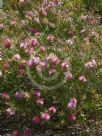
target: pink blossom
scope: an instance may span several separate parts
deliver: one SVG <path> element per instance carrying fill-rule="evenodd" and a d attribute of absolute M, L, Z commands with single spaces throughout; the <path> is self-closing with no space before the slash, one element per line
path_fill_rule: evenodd
<path fill-rule="evenodd" d="M 77 104 L 77 102 L 76 98 L 72 98 L 69 102 L 67 106 L 68 109 L 71 110 L 75 109 Z"/>
<path fill-rule="evenodd" d="M 65 75 L 66 80 L 72 80 L 73 78 L 73 76 L 71 72 L 66 72 Z"/>
<path fill-rule="evenodd" d="M 29 67 L 33 67 L 34 66 L 34 62 L 33 59 L 29 60 L 28 63 Z"/>
<path fill-rule="evenodd" d="M 15 110 L 11 109 L 13 108 L 9 108 L 6 110 L 7 114 L 7 115 L 11 116 L 15 114 Z"/>
<path fill-rule="evenodd" d="M 56 113 L 57 110 L 56 109 L 54 106 L 52 106 L 47 110 L 52 113 Z"/>
<path fill-rule="evenodd" d="M 31 67 L 38 65 L 40 62 L 40 58 L 38 57 L 36 57 L 28 61 L 28 65 Z"/>
<path fill-rule="evenodd" d="M 42 52 L 46 52 L 46 48 L 42 46 L 40 48 L 41 53 Z"/>
<path fill-rule="evenodd" d="M 76 120 L 76 116 L 73 114 L 71 115 L 69 115 L 68 118 L 69 121 L 75 121 Z"/>
<path fill-rule="evenodd" d="M 56 56 L 55 55 L 52 59 L 52 63 L 56 65 L 60 63 L 60 59 Z"/>
<path fill-rule="evenodd" d="M 40 106 L 44 105 L 44 100 L 42 98 L 38 98 L 40 99 L 37 99 L 36 103 L 39 107 Z"/>
<path fill-rule="evenodd" d="M 19 131 L 18 130 L 14 130 L 16 131 L 13 131 L 12 136 L 21 136 Z"/>
<path fill-rule="evenodd" d="M 35 32 L 35 34 L 33 35 L 37 36 L 41 36 L 41 32 Z"/>
<path fill-rule="evenodd" d="M 64 70 L 67 70 L 69 68 L 69 64 L 67 62 L 63 62 L 61 66 Z"/>
<path fill-rule="evenodd" d="M 39 64 L 41 71 L 46 70 L 44 69 L 48 68 L 48 63 L 45 61 L 41 61 Z"/>
<path fill-rule="evenodd" d="M 44 14 L 42 15 L 47 16 L 47 12 L 45 8 L 42 7 L 40 10 L 41 14 Z"/>
<path fill-rule="evenodd" d="M 26 11 L 26 18 L 27 16 L 30 20 L 33 16 L 33 12 L 31 11 Z"/>
<path fill-rule="evenodd" d="M 96 62 L 93 58 L 92 60 L 86 63 L 85 66 L 86 69 L 90 69 L 95 67 L 96 66 Z"/>
<path fill-rule="evenodd" d="M 19 101 L 24 100 L 24 95 L 20 92 L 16 92 L 15 96 L 16 100 L 18 100 Z"/>
<path fill-rule="evenodd" d="M 44 120 L 46 122 L 50 120 L 50 115 L 47 113 L 43 113 L 41 116 L 42 120 Z"/>
<path fill-rule="evenodd" d="M 87 81 L 85 77 L 84 76 L 80 76 L 79 79 L 80 81 L 85 82 Z"/>
<path fill-rule="evenodd" d="M 48 7 L 55 7 L 56 6 L 54 2 L 51 1 L 51 3 L 50 1 Z"/>
<path fill-rule="evenodd" d="M 9 100 L 10 98 L 9 94 L 7 92 L 3 92 L 1 95 L 3 100 Z"/>
<path fill-rule="evenodd" d="M 34 96 L 39 97 L 41 96 L 41 92 L 39 90 L 34 92 Z"/>
<path fill-rule="evenodd" d="M 39 64 L 40 60 L 40 58 L 38 57 L 34 57 L 33 60 L 35 65 Z"/>
<path fill-rule="evenodd" d="M 31 39 L 31 45 L 34 47 L 38 45 L 38 43 L 37 39 Z"/>
<path fill-rule="evenodd" d="M 10 48 L 11 46 L 11 41 L 8 37 L 6 40 L 5 38 L 3 44 L 5 48 Z"/>
<path fill-rule="evenodd" d="M 19 54 L 15 54 L 13 57 L 14 60 L 19 61 L 21 60 L 21 58 Z"/>
<path fill-rule="evenodd" d="M 25 49 L 27 49 L 27 45 L 28 47 L 27 43 L 21 43 L 20 46 L 20 48 Z"/>
<path fill-rule="evenodd" d="M 52 42 L 54 38 L 52 35 L 49 35 L 47 38 L 48 43 L 49 42 Z"/>
<path fill-rule="evenodd" d="M 56 73 L 56 69 L 50 69 L 49 71 L 49 75 L 51 75 L 55 73 Z"/>
<path fill-rule="evenodd" d="M 35 124 L 39 124 L 41 121 L 41 117 L 39 116 L 34 116 L 32 120 L 33 123 Z"/>

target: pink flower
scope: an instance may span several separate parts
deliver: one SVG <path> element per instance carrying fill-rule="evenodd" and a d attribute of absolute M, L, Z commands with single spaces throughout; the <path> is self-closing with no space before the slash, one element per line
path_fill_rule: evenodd
<path fill-rule="evenodd" d="M 33 35 L 37 36 L 41 36 L 41 32 L 35 32 L 35 34 Z"/>
<path fill-rule="evenodd" d="M 64 70 L 67 70 L 69 68 L 69 64 L 67 62 L 63 62 L 61 66 Z"/>
<path fill-rule="evenodd" d="M 3 92 L 1 95 L 3 100 L 9 100 L 10 98 L 9 94 L 7 92 Z"/>
<path fill-rule="evenodd" d="M 90 69 L 95 67 L 96 66 L 96 62 L 93 58 L 92 60 L 86 63 L 85 66 L 86 69 Z"/>
<path fill-rule="evenodd" d="M 15 96 L 16 100 L 18 100 L 19 101 L 24 100 L 24 95 L 20 92 L 16 92 Z"/>
<path fill-rule="evenodd" d="M 47 67 L 48 69 L 48 63 L 44 61 L 41 61 L 39 64 L 41 71 L 44 71 Z"/>
<path fill-rule="evenodd" d="M 56 56 L 55 55 L 52 59 L 52 63 L 56 65 L 60 63 L 60 59 Z"/>
<path fill-rule="evenodd" d="M 41 96 L 41 92 L 39 91 L 35 91 L 34 94 L 34 96 L 39 97 Z"/>
<path fill-rule="evenodd" d="M 54 38 L 52 35 L 49 35 L 47 38 L 48 43 L 49 42 L 52 42 Z"/>
<path fill-rule="evenodd" d="M 42 52 L 46 52 L 46 48 L 42 46 L 40 48 L 41 53 Z"/>
<path fill-rule="evenodd" d="M 42 120 L 44 120 L 46 122 L 50 120 L 50 115 L 47 113 L 43 113 L 41 116 Z"/>
<path fill-rule="evenodd" d="M 31 67 L 38 65 L 40 61 L 40 58 L 38 57 L 34 57 L 34 58 L 28 61 L 28 65 Z"/>
<path fill-rule="evenodd" d="M 39 64 L 40 60 L 40 58 L 38 57 L 34 57 L 33 59 L 34 65 L 35 65 Z"/>
<path fill-rule="evenodd" d="M 20 46 L 20 48 L 25 49 L 27 49 L 27 45 L 28 47 L 27 43 L 21 43 Z"/>
<path fill-rule="evenodd" d="M 50 69 L 49 71 L 49 75 L 55 74 L 56 73 L 56 69 Z"/>
<path fill-rule="evenodd" d="M 31 129 L 28 129 L 28 127 L 25 131 L 25 136 L 33 136 Z"/>
<path fill-rule="evenodd" d="M 46 58 L 47 62 L 49 62 L 55 65 L 59 64 L 61 60 L 54 54 L 50 54 L 47 58 L 47 60 Z"/>
<path fill-rule="evenodd" d="M 34 116 L 32 120 L 33 123 L 35 124 L 39 124 L 41 121 L 41 117 L 39 116 Z"/>
<path fill-rule="evenodd" d="M 15 54 L 13 57 L 14 60 L 19 61 L 21 60 L 21 58 L 19 54 Z"/>
<path fill-rule="evenodd" d="M 87 81 L 85 77 L 84 76 L 80 76 L 79 79 L 80 81 L 85 82 Z"/>
<path fill-rule="evenodd" d="M 33 67 L 34 65 L 33 59 L 29 60 L 28 63 L 29 67 Z"/>
<path fill-rule="evenodd" d="M 66 72 L 65 75 L 66 80 L 72 80 L 73 78 L 73 77 L 72 73 L 68 72 Z"/>
<path fill-rule="evenodd" d="M 69 102 L 67 106 L 68 109 L 71 110 L 75 109 L 77 104 L 77 102 L 76 98 L 72 98 Z"/>
<path fill-rule="evenodd" d="M 51 107 L 47 110 L 52 113 L 56 113 L 57 110 L 56 109 L 54 106 Z"/>
<path fill-rule="evenodd" d="M 40 10 L 41 14 L 44 14 L 42 15 L 47 16 L 47 12 L 45 8 L 42 7 Z"/>
<path fill-rule="evenodd" d="M 76 120 L 76 116 L 73 114 L 71 115 L 69 115 L 68 118 L 69 121 L 75 121 Z"/>
<path fill-rule="evenodd" d="M 44 105 L 44 100 L 42 98 L 38 98 L 40 99 L 37 99 L 36 103 L 39 107 L 40 106 Z"/>
<path fill-rule="evenodd" d="M 11 46 L 11 41 L 8 37 L 6 40 L 5 38 L 3 44 L 5 48 L 10 48 Z"/>
<path fill-rule="evenodd" d="M 31 45 L 34 47 L 38 45 L 38 43 L 37 39 L 32 39 L 31 41 Z"/>
<path fill-rule="evenodd" d="M 13 131 L 12 136 L 21 136 L 19 131 L 18 130 L 14 130 L 16 131 Z"/>
<path fill-rule="evenodd" d="M 12 108 L 8 108 L 6 111 L 7 115 L 11 116 L 15 114 L 15 112 Z"/>

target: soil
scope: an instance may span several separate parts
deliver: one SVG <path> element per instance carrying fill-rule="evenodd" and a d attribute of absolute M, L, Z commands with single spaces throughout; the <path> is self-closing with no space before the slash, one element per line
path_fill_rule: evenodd
<path fill-rule="evenodd" d="M 91 120 L 86 123 L 88 124 L 84 124 L 81 126 L 77 125 L 73 126 L 68 126 L 67 128 L 63 129 L 52 129 L 42 130 L 38 130 L 33 133 L 33 136 L 102 136 L 102 121 L 95 121 Z M 11 133 L 8 129 L 6 133 L 6 130 L 5 129 L 5 131 L 4 134 L 2 130 L 2 132 L 0 130 L 0 134 L 1 132 L 2 134 L 0 136 L 11 136 L 10 132 Z"/>

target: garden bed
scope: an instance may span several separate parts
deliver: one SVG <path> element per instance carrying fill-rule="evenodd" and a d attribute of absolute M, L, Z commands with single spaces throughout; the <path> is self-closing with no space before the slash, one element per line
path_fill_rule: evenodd
<path fill-rule="evenodd" d="M 93 12 L 92 10 L 88 11 L 78 3 L 80 1 L 62 0 L 16 0 L 5 0 L 0 11 L 0 124 L 1 122 L 0 133 L 4 132 L 5 134 L 7 128 L 10 133 L 14 136 L 52 136 L 78 136 L 102 136 L 102 63 L 102 31 L 101 16 Z"/>

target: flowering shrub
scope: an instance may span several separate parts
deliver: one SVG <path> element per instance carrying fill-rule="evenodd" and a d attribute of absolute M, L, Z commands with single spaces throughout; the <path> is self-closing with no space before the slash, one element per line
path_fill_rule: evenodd
<path fill-rule="evenodd" d="M 47 0 L 40 1 L 26 0 L 20 0 L 19 2 L 11 1 L 6 3 L 4 9 L 0 14 L 1 19 L 0 26 L 0 39 L 1 43 L 0 50 L 0 96 L 1 100 L 0 101 L 0 114 L 2 118 L 9 121 L 3 123 L 14 129 L 13 136 L 20 136 L 20 132 L 16 129 L 25 128 L 25 135 L 29 136 L 33 135 L 32 134 L 31 128 L 34 128 L 43 126 L 58 127 L 65 126 L 69 125 L 73 123 L 82 123 L 88 119 L 93 117 L 97 115 L 100 117 L 101 98 L 101 91 L 102 87 L 101 83 L 102 79 L 102 55 L 101 57 L 102 49 L 101 45 L 102 43 L 101 35 L 102 37 L 102 27 L 100 24 L 98 16 L 93 16 L 92 12 L 88 14 L 80 9 L 76 9 L 73 4 L 72 8 L 67 2 L 58 0 L 47 1 Z"/>

